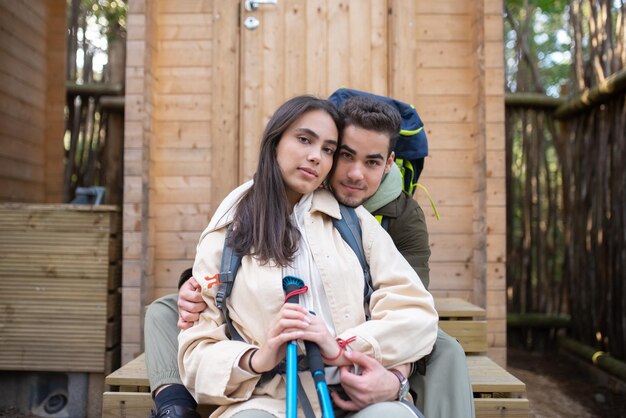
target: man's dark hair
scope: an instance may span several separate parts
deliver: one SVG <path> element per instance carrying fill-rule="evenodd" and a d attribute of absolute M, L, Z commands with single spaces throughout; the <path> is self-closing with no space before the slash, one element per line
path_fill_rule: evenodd
<path fill-rule="evenodd" d="M 340 143 L 343 127 L 343 120 L 335 106 L 327 100 L 307 95 L 292 98 L 280 106 L 270 119 L 262 136 L 258 163 L 253 185 L 242 198 L 235 211 L 231 246 L 239 256 L 250 255 L 255 257 L 263 264 L 272 261 L 281 266 L 286 266 L 292 261 L 298 246 L 300 235 L 298 229 L 290 220 L 291 206 L 288 199 L 282 174 L 277 161 L 276 149 L 284 133 L 290 125 L 307 112 L 322 110 L 332 118 L 337 128 Z"/>
<path fill-rule="evenodd" d="M 390 139 L 388 150 L 388 155 L 394 150 L 396 142 L 399 136 L 401 121 L 401 116 L 397 109 L 386 103 L 373 97 L 363 96 L 353 96 L 348 99 L 341 105 L 340 110 L 344 117 L 345 127 L 353 125 L 363 129 L 370 130 L 388 135 Z"/>

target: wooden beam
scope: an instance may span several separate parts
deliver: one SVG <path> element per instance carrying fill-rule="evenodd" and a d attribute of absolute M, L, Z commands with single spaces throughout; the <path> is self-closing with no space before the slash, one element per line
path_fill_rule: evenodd
<path fill-rule="evenodd" d="M 67 95 L 93 95 L 97 96 L 108 95 L 116 96 L 123 95 L 124 91 L 122 84 L 106 84 L 102 83 L 78 84 L 70 81 L 66 82 L 66 87 Z"/>
<path fill-rule="evenodd" d="M 565 103 L 565 99 L 551 97 L 541 93 L 535 93 L 520 92 L 516 93 L 505 93 L 505 104 L 507 107 L 542 108 L 553 110 L 559 107 Z"/>
<path fill-rule="evenodd" d="M 554 114 L 554 118 L 562 119 L 571 117 L 585 110 L 595 106 L 612 98 L 626 88 L 626 69 L 622 69 L 608 77 L 607 79 L 590 89 L 585 89 L 581 94 L 574 98 L 569 100 L 557 108 Z"/>

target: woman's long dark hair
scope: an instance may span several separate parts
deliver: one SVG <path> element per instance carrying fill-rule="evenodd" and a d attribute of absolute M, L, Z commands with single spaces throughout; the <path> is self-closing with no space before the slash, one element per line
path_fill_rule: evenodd
<path fill-rule="evenodd" d="M 238 255 L 254 255 L 263 265 L 271 260 L 278 265 L 285 266 L 291 262 L 297 249 L 300 236 L 296 226 L 290 221 L 291 206 L 288 199 L 280 168 L 277 161 L 276 148 L 283 134 L 292 123 L 309 111 L 322 110 L 329 114 L 336 124 L 339 136 L 342 132 L 343 122 L 337 109 L 329 101 L 306 95 L 293 97 L 279 107 L 268 122 L 262 137 L 258 164 L 253 185 L 242 198 L 236 210 L 233 221 L 234 227 L 231 237 L 231 246 Z"/>

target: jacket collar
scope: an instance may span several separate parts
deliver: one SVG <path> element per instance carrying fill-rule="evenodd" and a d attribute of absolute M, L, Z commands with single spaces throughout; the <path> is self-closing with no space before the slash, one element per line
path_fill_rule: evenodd
<path fill-rule="evenodd" d="M 317 211 L 325 214 L 329 216 L 338 219 L 342 218 L 339 209 L 339 204 L 336 199 L 331 192 L 325 189 L 320 189 L 315 191 L 313 197 L 311 212 Z"/>
<path fill-rule="evenodd" d="M 234 216 L 235 210 L 240 200 L 243 196 L 253 184 L 253 179 L 241 185 L 231 192 L 222 202 L 217 209 L 210 222 L 205 232 L 211 232 L 222 228 L 232 223 Z M 312 201 L 311 212 L 320 212 L 337 219 L 341 218 L 338 202 L 330 192 L 324 189 L 320 189 L 314 192 Z"/>

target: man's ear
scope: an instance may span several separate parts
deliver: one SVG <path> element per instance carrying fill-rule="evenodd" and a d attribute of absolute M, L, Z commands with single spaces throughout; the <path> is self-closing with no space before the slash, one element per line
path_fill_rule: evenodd
<path fill-rule="evenodd" d="M 394 163 L 395 153 L 392 151 L 388 157 L 387 162 L 386 160 L 384 172 L 385 174 L 388 173 L 391 168 L 391 165 Z"/>

